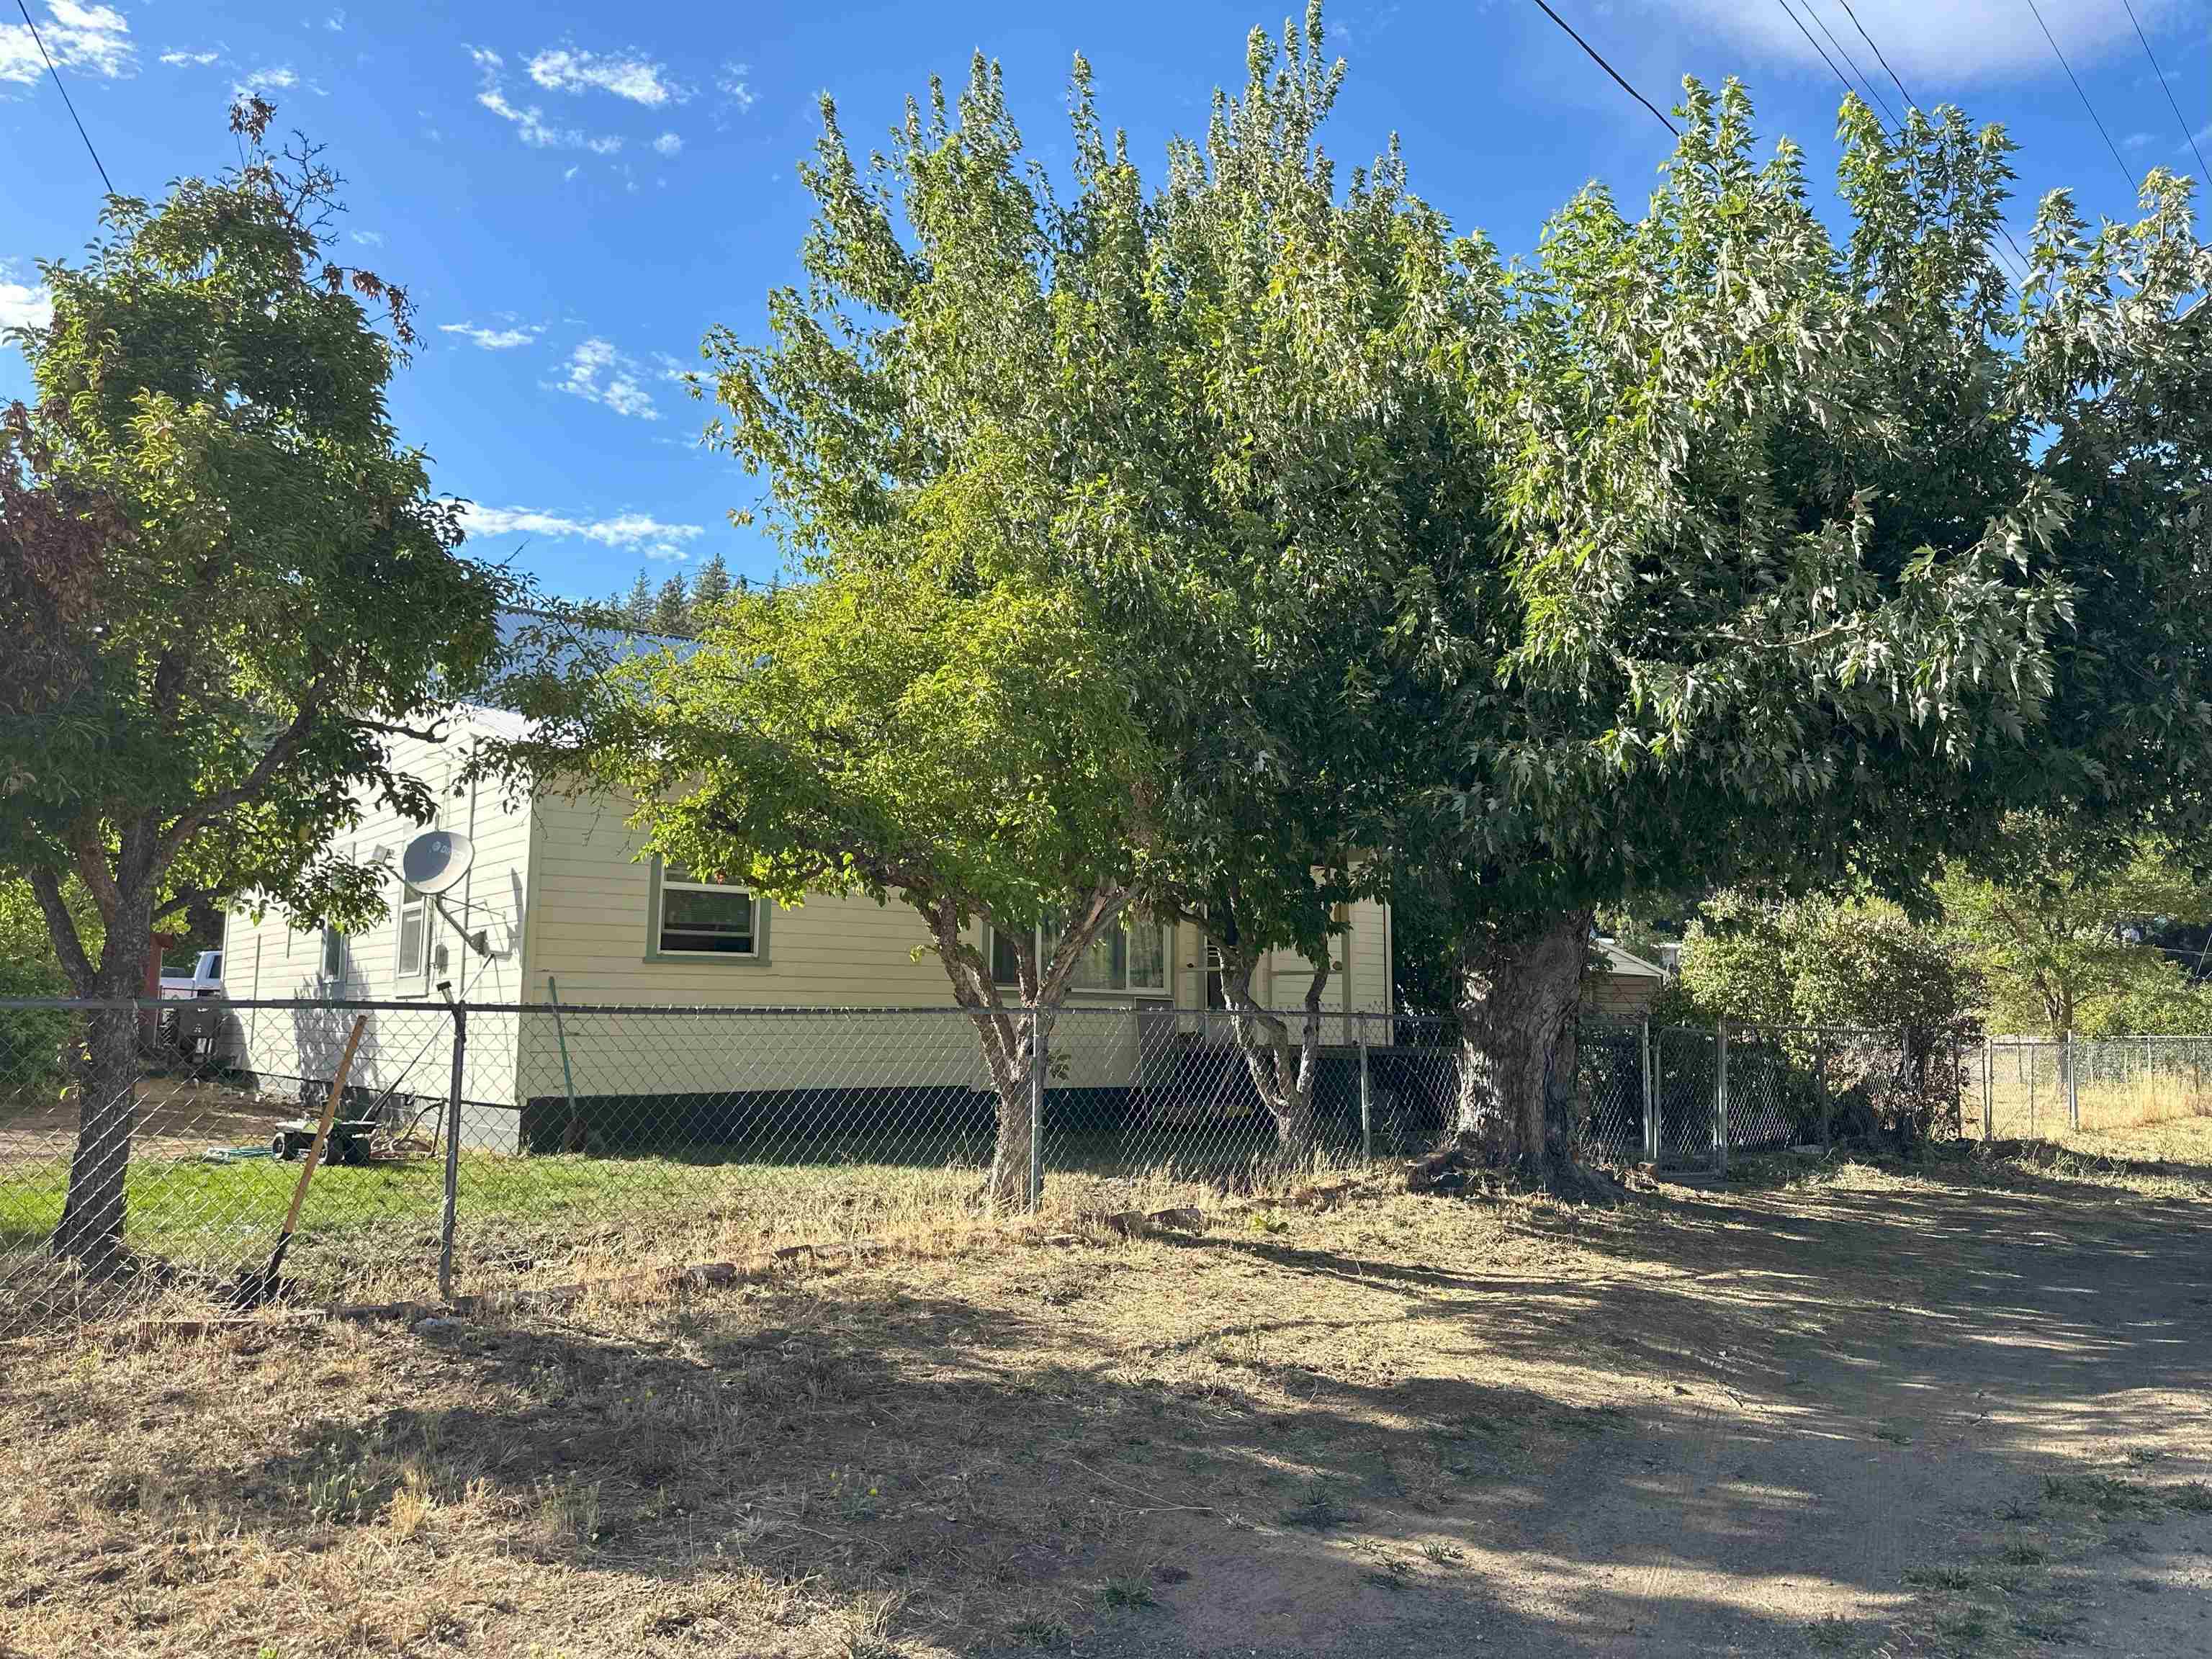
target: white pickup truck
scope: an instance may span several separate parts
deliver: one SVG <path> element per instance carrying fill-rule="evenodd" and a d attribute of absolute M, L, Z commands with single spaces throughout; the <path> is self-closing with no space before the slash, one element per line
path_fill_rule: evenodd
<path fill-rule="evenodd" d="M 219 950 L 200 951 L 190 975 L 163 975 L 159 981 L 162 999 L 221 998 L 224 994 L 222 969 L 223 952 Z"/>

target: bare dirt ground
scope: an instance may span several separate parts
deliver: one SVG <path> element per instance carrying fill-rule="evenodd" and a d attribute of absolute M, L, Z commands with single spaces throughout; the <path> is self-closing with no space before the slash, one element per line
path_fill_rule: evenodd
<path fill-rule="evenodd" d="M 133 1145 L 137 1155 L 152 1160 L 191 1158 L 214 1146 L 266 1146 L 276 1124 L 301 1116 L 299 1100 L 248 1093 L 213 1079 L 154 1076 L 143 1079 Z M 81 1112 L 76 1097 L 53 1090 L 34 1097 L 0 1097 L 0 1165 L 65 1163 L 76 1139 Z"/>
<path fill-rule="evenodd" d="M 493 1327 L 261 1328 L 141 1347 L 109 1338 L 0 1358 L 0 1651 L 14 1654 L 888 1655 L 1054 1650 L 1102 1655 L 2194 1653 L 2212 1640 L 2212 1119 L 2020 1155 L 1958 1157 L 1918 1170 L 1787 1162 L 1748 1185 L 1646 1192 L 1620 1210 L 1366 1193 L 1324 1210 L 1259 1209 L 1191 1237 L 1006 1238 L 849 1272 L 677 1299 L 604 1297 L 562 1316 Z"/>

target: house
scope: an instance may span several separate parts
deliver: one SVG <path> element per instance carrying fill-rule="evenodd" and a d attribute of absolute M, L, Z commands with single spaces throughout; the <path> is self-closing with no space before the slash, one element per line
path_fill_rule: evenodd
<path fill-rule="evenodd" d="M 517 715 L 478 707 L 458 713 L 442 742 L 392 738 L 394 763 L 428 785 L 439 805 L 434 827 L 374 807 L 353 834 L 353 853 L 391 867 L 386 919 L 361 933 L 291 932 L 283 917 L 232 911 L 225 932 L 228 992 L 239 1006 L 234 1042 L 245 1067 L 275 1089 L 327 1087 L 350 1017 L 313 1006 L 340 1000 L 380 1002 L 350 1077 L 361 1091 L 427 1103 L 445 1095 L 452 1051 L 440 981 L 472 1006 L 463 1081 L 470 1139 L 507 1150 L 545 1144 L 539 1121 L 576 1096 L 611 1101 L 726 1101 L 738 1093 L 983 1090 L 986 1081 L 972 1024 L 951 1009 L 951 988 L 919 919 L 903 904 L 821 896 L 793 908 L 638 854 L 638 842 L 616 804 L 540 791 L 516 801 L 463 772 L 477 743 L 520 734 Z M 1220 999 L 1200 933 L 1137 921 L 1096 946 L 1055 1036 L 1055 1088 L 1127 1091 L 1188 1043 L 1227 1036 L 1198 1012 Z M 1340 962 L 1326 991 L 1329 1043 L 1341 1052 L 1358 1040 L 1350 1015 L 1386 1013 L 1392 1005 L 1391 916 L 1386 903 L 1348 906 Z M 400 851 L 428 826 L 466 835 L 475 849 L 465 879 L 434 898 L 410 889 L 398 873 Z M 1269 1006 L 1298 1006 L 1312 971 L 1294 952 L 1279 952 L 1264 965 L 1255 989 Z M 643 1011 L 659 1008 L 782 1011 L 744 1020 L 654 1018 Z M 550 1017 L 514 1009 L 558 1001 L 630 1012 Z M 826 1019 L 826 1010 L 880 1010 L 868 1018 Z M 1008 963 L 979 925 L 970 942 Z M 255 1002 L 295 1000 L 307 1007 L 256 1009 Z"/>
<path fill-rule="evenodd" d="M 1585 978 L 1582 1000 L 1585 1012 L 1609 1022 L 1632 1023 L 1644 1019 L 1669 976 L 1666 969 L 1628 951 L 1610 939 L 1600 938 L 1596 942 L 1597 955 L 1602 959 Z"/>

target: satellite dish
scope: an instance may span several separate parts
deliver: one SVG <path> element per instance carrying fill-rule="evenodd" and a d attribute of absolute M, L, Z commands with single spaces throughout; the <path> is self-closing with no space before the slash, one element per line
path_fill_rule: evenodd
<path fill-rule="evenodd" d="M 457 832 L 434 830 L 416 836 L 408 843 L 400 855 L 400 872 L 404 881 L 416 891 L 428 895 L 440 895 L 460 882 L 468 872 L 473 858 L 473 847 L 469 836 Z"/>

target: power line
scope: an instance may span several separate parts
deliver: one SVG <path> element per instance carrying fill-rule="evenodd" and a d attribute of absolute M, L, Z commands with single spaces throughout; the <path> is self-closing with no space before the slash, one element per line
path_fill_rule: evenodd
<path fill-rule="evenodd" d="M 1811 33 L 1788 0 L 1776 0 L 1780 6 L 1842 85 L 1848 94 L 1855 95 L 1856 90 Z"/>
<path fill-rule="evenodd" d="M 1544 0 L 1534 0 L 1534 3 L 1625 91 L 1645 108 L 1677 139 L 1681 136 L 1680 131 L 1669 118 L 1631 84 L 1598 52 L 1592 47 Z"/>
<path fill-rule="evenodd" d="M 18 0 L 19 9 L 70 116 L 102 179 L 106 196 L 113 197 L 116 193 L 101 161 L 76 112 L 68 93 L 29 14 L 25 0 Z"/>
<path fill-rule="evenodd" d="M 1878 46 L 1859 21 L 1849 0 L 1838 0 L 1854 27 L 1875 54 L 1881 65 L 1904 99 L 1909 110 L 1921 107 L 1903 84 Z"/>
<path fill-rule="evenodd" d="M 1875 88 L 1871 79 L 1866 76 L 1847 50 L 1832 32 L 1812 0 L 1802 0 L 1804 9 L 1860 80 L 1871 101 L 1881 108 L 1887 118 L 1902 131 L 1903 124 Z"/>
<path fill-rule="evenodd" d="M 2208 187 L 2212 187 L 2212 169 L 2207 169 L 2203 155 L 2197 146 L 2195 135 L 2180 111 L 2164 73 L 2158 63 L 2132 8 L 2131 0 L 2122 0 L 2136 32 L 2168 102 L 2198 163 L 2200 182 Z"/>
<path fill-rule="evenodd" d="M 1878 45 L 1858 20 L 1849 0 L 1838 0 L 1857 30 L 1905 101 L 1909 109 L 1917 110 L 1923 107 L 1905 88 Z M 2000 216 L 1996 221 L 1996 228 L 2018 262 L 2019 274 L 2012 279 L 2016 283 L 2024 282 L 2033 270 L 2033 264 L 2020 246 L 2010 229 Z M 1804 0 L 1810 9 L 1812 0 Z"/>
<path fill-rule="evenodd" d="M 2027 3 L 2057 59 L 2104 140 L 2118 168 L 2126 180 L 2131 197 L 2139 189 L 2138 184 L 2124 161 L 2077 78 L 2064 58 L 2043 17 L 2035 0 L 2027 0 Z"/>

